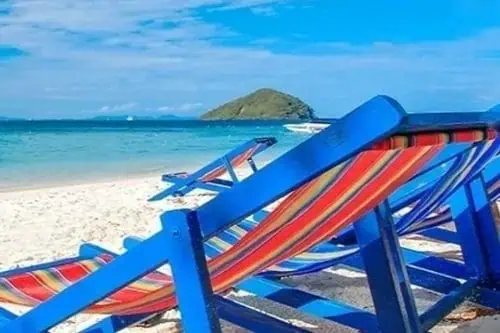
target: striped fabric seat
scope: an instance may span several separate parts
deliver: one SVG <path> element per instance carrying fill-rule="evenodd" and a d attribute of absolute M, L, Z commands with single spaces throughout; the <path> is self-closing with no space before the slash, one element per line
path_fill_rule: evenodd
<path fill-rule="evenodd" d="M 498 139 L 474 146 L 459 157 L 448 171 L 432 189 L 423 195 L 407 214 L 396 220 L 396 230 L 400 236 L 415 232 L 444 223 L 451 222 L 452 218 L 447 207 L 443 205 L 451 193 L 475 176 L 500 150 L 500 141 Z M 274 270 L 269 270 L 263 274 L 269 276 L 284 276 L 302 274 L 321 270 L 325 268 L 339 263 L 347 257 L 356 254 L 359 249 L 357 245 L 337 246 L 330 244 L 322 244 L 317 247 L 275 267 Z M 438 214 L 428 216 L 433 212 L 442 207 Z"/>
<path fill-rule="evenodd" d="M 424 194 L 420 195 L 419 200 L 414 202 L 411 210 L 401 217 L 395 218 L 397 231 L 402 235 L 419 231 L 423 229 L 452 221 L 451 216 L 446 206 L 444 206 L 444 201 L 452 192 L 466 181 L 475 176 L 478 170 L 482 170 L 484 166 L 498 151 L 498 142 L 492 141 L 480 145 L 476 145 L 465 151 L 456 158 L 453 164 L 441 178 L 440 183 L 433 187 Z M 329 266 L 343 259 L 347 256 L 357 254 L 358 246 L 347 246 L 341 247 L 320 245 L 295 257 L 281 263 L 272 268 L 273 273 L 267 272 L 266 275 L 291 275 L 298 274 L 302 271 L 310 272 L 315 267 L 320 268 L 325 267 L 325 260 Z M 209 257 L 217 255 L 225 251 L 247 233 L 251 231 L 261 218 L 256 219 L 252 217 L 239 224 L 228 229 L 217 236 L 207 241 L 205 245 L 205 252 Z M 491 193 L 495 191 L 496 182 L 488 189 Z"/>
<path fill-rule="evenodd" d="M 402 136 L 395 136 L 382 142 L 324 173 L 287 196 L 270 214 L 252 227 L 245 225 L 233 228 L 223 237 L 233 237 L 238 240 L 222 252 L 214 255 L 207 261 L 214 293 L 222 293 L 247 277 L 273 269 L 290 259 L 300 262 L 303 253 L 330 239 L 342 229 L 358 220 L 388 197 L 393 191 L 411 178 L 449 142 L 479 142 L 476 147 L 492 146 L 497 132 L 472 130 L 449 133 L 420 133 Z M 46 269 L 27 272 L 0 278 L 0 301 L 30 306 L 34 306 L 46 300 L 72 283 L 83 278 L 111 260 L 110 256 L 104 255 L 92 259 L 78 260 Z M 176 306 L 174 285 L 168 276 L 155 272 L 144 277 L 88 308 L 86 312 L 109 314 L 136 314 L 162 311 Z M 314 255 L 319 258 L 329 255 L 317 250 Z"/>

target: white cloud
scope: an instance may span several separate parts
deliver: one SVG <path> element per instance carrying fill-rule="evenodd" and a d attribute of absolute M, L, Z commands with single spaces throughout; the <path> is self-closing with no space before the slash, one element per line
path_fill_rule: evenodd
<path fill-rule="evenodd" d="M 173 107 L 169 106 L 163 106 L 159 107 L 155 110 L 161 112 L 166 112 L 173 111 L 174 109 Z"/>
<path fill-rule="evenodd" d="M 192 103 L 183 103 L 179 105 L 175 106 L 167 105 L 156 108 L 156 111 L 161 112 L 190 112 L 198 110 L 202 108 L 203 104 L 199 102 L 194 102 Z"/>
<path fill-rule="evenodd" d="M 204 104 L 198 102 L 196 103 L 185 103 L 179 106 L 178 109 L 180 111 L 184 112 L 193 111 L 201 108 L 203 105 Z"/>
<path fill-rule="evenodd" d="M 252 9 L 258 7 L 286 3 L 288 0 L 235 0 L 231 1 L 220 1 L 218 7 L 217 5 L 216 10 L 226 10 L 244 8 L 248 8 Z"/>
<path fill-rule="evenodd" d="M 137 107 L 137 103 L 129 102 L 127 103 L 125 103 L 111 106 L 105 105 L 107 106 L 103 106 L 98 110 L 102 113 L 111 113 L 125 111 L 131 110 Z"/>

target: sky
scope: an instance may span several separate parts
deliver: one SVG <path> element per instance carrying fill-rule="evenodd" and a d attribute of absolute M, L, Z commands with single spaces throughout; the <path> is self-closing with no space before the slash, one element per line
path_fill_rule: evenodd
<path fill-rule="evenodd" d="M 394 96 L 409 112 L 485 110 L 500 102 L 500 0 L 427 0 L 411 1 L 389 0 L 186 0 L 0 0 L 0 116 L 40 118 L 82 118 L 99 115 L 127 114 L 144 115 L 174 114 L 189 116 L 198 115 L 231 99 L 263 87 L 273 88 L 293 94 L 312 106 L 320 117 L 339 117 L 378 93 Z"/>

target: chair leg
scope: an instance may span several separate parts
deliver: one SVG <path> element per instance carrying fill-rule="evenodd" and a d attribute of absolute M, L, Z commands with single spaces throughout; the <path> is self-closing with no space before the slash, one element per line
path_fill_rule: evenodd
<path fill-rule="evenodd" d="M 195 212 L 189 212 L 184 214 L 167 214 L 166 218 L 162 218 L 162 225 L 165 230 L 169 230 L 171 237 L 171 241 L 175 250 L 171 255 L 170 260 L 179 308 L 181 313 L 182 324 L 185 331 L 189 333 L 214 333 L 221 332 L 220 324 L 216 313 L 216 309 L 208 271 L 205 259 L 203 244 L 203 240 Z"/>
<path fill-rule="evenodd" d="M 254 173 L 258 171 L 258 168 L 254 160 L 252 159 L 254 158 L 249 158 L 247 161 L 249 164 L 251 168 Z"/>
<path fill-rule="evenodd" d="M 500 286 L 500 243 L 499 232 L 491 208 L 487 192 L 482 177 L 478 177 L 456 192 L 450 200 L 450 206 L 459 237 L 465 263 L 469 271 L 474 274 L 482 281 L 484 285 L 495 287 Z"/>
<path fill-rule="evenodd" d="M 401 251 L 397 235 L 394 228 L 389 206 L 386 201 L 354 225 L 370 288 L 375 307 L 379 329 L 384 333 L 395 332 L 416 333 L 422 331 L 420 322 L 409 280 L 408 275 Z"/>
<path fill-rule="evenodd" d="M 222 159 L 225 167 L 231 178 L 234 183 L 238 183 L 239 181 L 239 180 L 233 167 L 230 160 L 226 157 L 223 157 Z"/>

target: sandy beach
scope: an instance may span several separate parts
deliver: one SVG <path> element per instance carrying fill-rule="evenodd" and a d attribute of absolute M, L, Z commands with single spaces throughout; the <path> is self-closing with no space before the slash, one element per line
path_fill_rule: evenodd
<path fill-rule="evenodd" d="M 183 198 L 172 198 L 156 203 L 148 203 L 146 199 L 166 187 L 158 175 L 142 178 L 126 179 L 75 185 L 55 186 L 29 190 L 6 191 L 0 194 L 0 220 L 3 230 L 0 234 L 0 261 L 2 270 L 73 256 L 77 253 L 80 243 L 92 242 L 118 252 L 123 252 L 122 241 L 127 235 L 147 236 L 160 229 L 159 216 L 165 210 L 195 207 L 212 198 L 211 194 L 196 191 Z M 284 279 L 285 283 L 322 295 L 334 297 L 369 310 L 373 310 L 365 277 L 362 273 L 339 267 L 306 276 Z M 302 315 L 295 310 L 257 299 L 249 294 L 240 292 L 230 295 L 231 298 L 270 313 L 314 332 L 349 332 L 349 330 L 329 322 Z M 475 320 L 458 322 L 451 320 L 477 307 L 466 303 L 431 332 L 475 332 L 486 333 L 500 331 L 500 318 L 495 316 L 483 317 Z M 438 252 L 452 252 L 458 250 L 454 246 L 432 242 L 417 237 L 402 240 L 404 246 Z M 131 328 L 127 332 L 167 332 L 176 331 L 179 324 L 179 315 L 175 311 L 165 314 L 164 323 L 152 329 Z M 73 332 L 97 320 L 98 316 L 79 315 L 57 327 L 53 332 Z M 439 295 L 419 288 L 415 288 L 419 309 L 426 309 Z M 243 330 L 224 323 L 224 332 L 243 332 Z M 26 310 L 19 307 L 5 306 L 18 314 Z"/>

